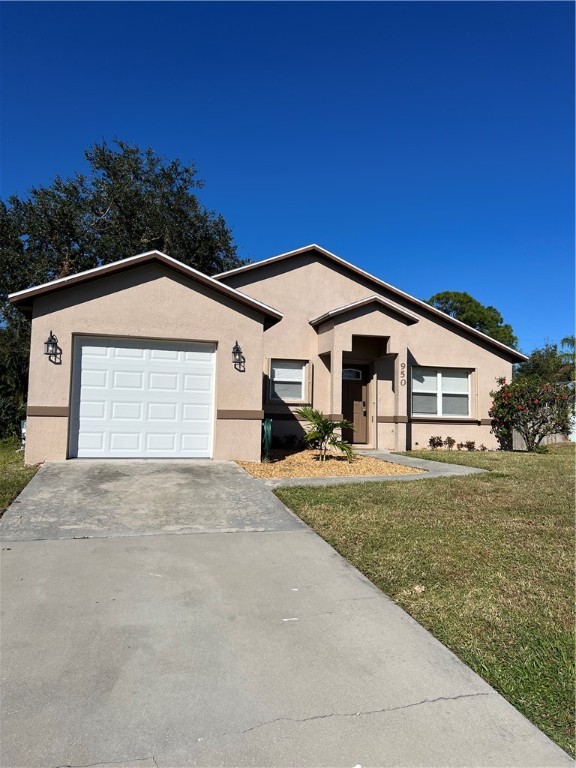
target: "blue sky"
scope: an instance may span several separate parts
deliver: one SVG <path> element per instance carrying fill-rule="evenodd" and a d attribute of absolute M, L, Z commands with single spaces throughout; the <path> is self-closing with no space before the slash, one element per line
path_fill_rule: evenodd
<path fill-rule="evenodd" d="M 3 198 L 84 168 L 83 150 L 95 141 L 117 137 L 172 158 L 195 162 L 206 186 L 199 194 L 205 205 L 223 214 L 233 229 L 241 257 L 257 260 L 315 242 L 421 299 L 443 290 L 467 291 L 485 304 L 495 305 L 514 329 L 524 352 L 574 332 L 574 4 L 566 2 L 420 2 L 165 3 L 3 2 L 1 9 L 1 194 Z"/>

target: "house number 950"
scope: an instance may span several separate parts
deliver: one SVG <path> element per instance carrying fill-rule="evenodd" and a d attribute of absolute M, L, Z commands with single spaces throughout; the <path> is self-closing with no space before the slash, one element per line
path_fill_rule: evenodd
<path fill-rule="evenodd" d="M 400 366 L 400 386 L 406 386 L 407 381 L 406 378 L 406 363 L 401 363 Z"/>

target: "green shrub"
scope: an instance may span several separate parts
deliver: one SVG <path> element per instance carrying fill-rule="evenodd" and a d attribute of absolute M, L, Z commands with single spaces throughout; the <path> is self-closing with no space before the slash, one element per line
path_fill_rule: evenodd
<path fill-rule="evenodd" d="M 20 403 L 16 398 L 0 395 L 0 439 L 11 438 L 15 437 L 20 438 L 21 430 L 21 426 L 20 422 L 26 418 L 26 407 L 24 403 Z"/>
<path fill-rule="evenodd" d="M 514 430 L 524 439 L 527 451 L 534 451 L 547 435 L 560 433 L 569 435 L 574 417 L 575 395 L 574 386 L 569 384 L 543 384 L 536 378 L 523 377 L 507 383 L 505 378 L 496 379 L 500 388 L 490 393 L 493 399 L 489 414 L 492 420 L 492 433 L 497 437 L 501 450 L 512 450 Z"/>
<path fill-rule="evenodd" d="M 342 429 L 346 429 L 353 430 L 354 428 L 351 422 L 345 419 L 337 422 L 329 419 L 321 412 L 308 406 L 297 409 L 296 414 L 304 419 L 310 426 L 306 434 L 306 440 L 310 443 L 318 446 L 320 453 L 320 460 L 324 462 L 329 447 L 335 448 L 343 452 L 351 462 L 354 452 L 351 445 L 341 439 L 340 433 Z"/>

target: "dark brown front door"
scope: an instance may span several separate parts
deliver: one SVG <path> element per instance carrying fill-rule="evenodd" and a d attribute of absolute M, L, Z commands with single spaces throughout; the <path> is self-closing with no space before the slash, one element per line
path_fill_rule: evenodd
<path fill-rule="evenodd" d="M 354 424 L 354 433 L 350 430 L 343 430 L 343 439 L 348 442 L 359 444 L 368 443 L 368 390 L 369 370 L 368 366 L 352 365 L 344 368 L 342 387 L 342 409 L 343 417 Z"/>

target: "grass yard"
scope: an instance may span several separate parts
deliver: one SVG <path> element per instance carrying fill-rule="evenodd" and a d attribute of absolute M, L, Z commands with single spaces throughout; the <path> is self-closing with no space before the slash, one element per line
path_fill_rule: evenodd
<path fill-rule="evenodd" d="M 548 454 L 499 453 L 415 452 L 407 455 L 486 468 L 491 473 L 460 478 L 439 478 L 407 483 L 375 483 L 343 486 L 285 488 L 276 490 L 278 497 L 371 580 L 460 657 L 564 749 L 574 756 L 574 444 L 554 445 Z"/>
<path fill-rule="evenodd" d="M 38 466 L 24 467 L 24 455 L 22 451 L 18 452 L 20 442 L 17 440 L 5 440 L 0 442 L 0 517 L 7 507 L 27 484 L 37 471 Z"/>

